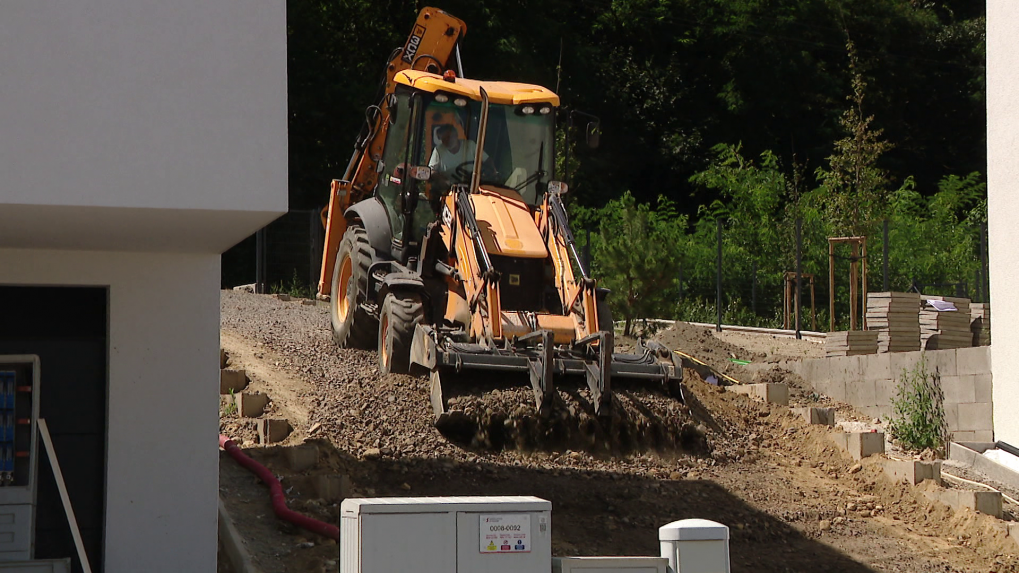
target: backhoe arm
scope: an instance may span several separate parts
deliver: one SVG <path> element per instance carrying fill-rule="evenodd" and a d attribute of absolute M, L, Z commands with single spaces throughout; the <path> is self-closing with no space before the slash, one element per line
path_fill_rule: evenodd
<path fill-rule="evenodd" d="M 440 74 L 454 66 L 459 69 L 458 41 L 466 32 L 466 24 L 461 20 L 437 8 L 427 7 L 420 11 L 416 22 L 404 46 L 395 50 L 386 66 L 384 79 L 380 85 L 376 103 L 366 110 L 366 121 L 355 143 L 353 152 L 342 179 L 332 181 L 329 204 L 323 214 L 323 223 L 326 229 L 318 293 L 329 296 L 334 262 L 338 246 L 347 226 L 344 214 L 348 207 L 370 196 L 377 182 L 377 166 L 382 156 L 390 120 L 390 98 L 395 90 L 394 78 L 397 73 L 410 69 L 427 71 Z"/>

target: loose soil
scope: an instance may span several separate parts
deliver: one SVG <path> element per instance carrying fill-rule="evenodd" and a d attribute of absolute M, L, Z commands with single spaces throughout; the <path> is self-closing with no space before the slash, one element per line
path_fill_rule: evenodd
<path fill-rule="evenodd" d="M 658 527 L 675 520 L 699 516 L 729 525 L 732 571 L 1017 572 L 1019 550 L 998 520 L 964 510 L 956 512 L 930 502 L 916 489 L 888 481 L 873 458 L 857 464 L 831 444 L 827 428 L 806 425 L 784 407 L 766 405 L 703 382 L 694 370 L 684 369 L 686 405 L 651 389 L 621 390 L 616 399 L 626 425 L 573 434 L 569 440 L 545 440 L 553 435 L 534 414 L 529 388 L 494 388 L 464 397 L 459 407 L 500 421 L 506 430 L 496 443 L 475 431 L 451 438 L 433 427 L 427 379 L 378 373 L 375 352 L 336 348 L 331 338 L 327 307 L 226 290 L 221 297 L 222 342 L 232 368 L 245 368 L 251 381 L 248 390 L 266 392 L 273 399 L 263 417 L 286 418 L 294 430 L 283 443 L 258 446 L 254 419 L 239 418 L 221 398 L 221 431 L 281 478 L 291 508 L 324 521 L 338 524 L 339 502 L 321 500 L 312 487 L 315 474 L 344 474 L 350 477 L 353 496 L 534 495 L 553 501 L 553 555 L 658 555 Z M 275 519 L 266 487 L 224 453 L 220 465 L 220 493 L 257 566 L 266 573 L 338 570 L 338 545 Z M 793 356 L 816 356 L 818 344 L 763 335 L 717 336 L 710 330 L 682 324 L 656 334 L 657 339 L 743 381 L 780 380 L 791 384 L 793 403 L 837 406 L 840 418 L 867 419 L 813 391 L 807 382 L 777 367 L 750 368 L 733 363 L 729 358 L 764 364 Z M 559 392 L 564 423 L 588 422 L 583 390 L 564 388 Z M 288 463 L 287 450 L 303 444 L 319 451 L 316 466 L 294 472 Z M 624 439 L 612 433 L 621 426 L 629 433 Z"/>

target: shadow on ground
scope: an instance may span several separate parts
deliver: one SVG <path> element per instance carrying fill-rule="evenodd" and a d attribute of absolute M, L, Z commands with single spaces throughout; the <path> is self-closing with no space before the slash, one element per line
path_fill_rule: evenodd
<path fill-rule="evenodd" d="M 475 463 L 452 460 L 415 458 L 360 460 L 334 448 L 326 440 L 313 441 L 319 450 L 317 467 L 296 474 L 287 467 L 286 447 L 252 448 L 245 451 L 281 477 L 292 509 L 316 512 L 321 519 L 338 519 L 338 507 L 313 500 L 315 494 L 306 487 L 309 475 L 326 472 L 349 474 L 357 496 L 533 495 L 550 500 L 553 505 L 553 554 L 560 556 L 587 555 L 659 555 L 658 527 L 677 519 L 705 518 L 729 525 L 732 572 L 838 571 L 851 573 L 875 571 L 798 530 L 794 526 L 752 506 L 711 480 L 661 480 L 621 473 L 576 469 L 545 469 L 487 463 L 482 457 Z M 221 459 L 221 493 L 230 510 L 240 512 L 234 518 L 244 537 L 260 536 L 266 545 L 258 558 L 292 564 L 302 552 L 298 538 L 317 539 L 312 535 L 274 522 L 267 489 L 226 456 Z M 338 545 L 319 545 L 306 551 L 310 566 L 312 553 L 321 564 L 338 557 Z M 274 571 L 270 563 L 259 563 L 267 573 Z M 259 546 L 248 543 L 256 554 Z"/>

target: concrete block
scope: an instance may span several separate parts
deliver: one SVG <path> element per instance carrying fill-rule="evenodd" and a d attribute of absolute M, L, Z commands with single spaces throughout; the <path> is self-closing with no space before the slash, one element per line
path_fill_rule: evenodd
<path fill-rule="evenodd" d="M 802 408 L 793 408 L 793 413 L 803 418 L 809 424 L 835 426 L 835 408 L 802 407 Z"/>
<path fill-rule="evenodd" d="M 897 381 L 903 377 L 904 373 L 913 370 L 918 362 L 923 352 L 911 352 L 893 353 L 889 354 L 890 360 L 890 370 L 891 378 Z"/>
<path fill-rule="evenodd" d="M 804 361 L 810 364 L 805 372 L 808 375 L 802 377 L 809 382 L 831 379 L 830 369 L 830 365 L 827 359 L 813 359 L 815 360 Z"/>
<path fill-rule="evenodd" d="M 283 441 L 289 434 L 291 430 L 289 422 L 285 419 L 258 419 L 257 426 L 260 444 L 268 444 Z"/>
<path fill-rule="evenodd" d="M 993 402 L 993 383 L 991 374 L 976 374 L 974 375 L 968 375 L 965 377 L 972 378 L 974 391 L 974 402 L 979 403 L 989 403 Z"/>
<path fill-rule="evenodd" d="M 884 453 L 885 447 L 884 434 L 881 432 L 854 432 L 852 433 L 835 433 L 831 434 L 831 439 L 841 448 L 849 453 L 854 459 L 859 460 L 872 455 Z"/>
<path fill-rule="evenodd" d="M 289 468 L 296 472 L 302 472 L 315 467 L 318 463 L 319 451 L 316 445 L 312 444 L 303 444 L 285 449 L 285 454 Z"/>
<path fill-rule="evenodd" d="M 242 417 L 254 418 L 262 415 L 266 406 L 268 405 L 269 399 L 268 395 L 256 392 L 250 393 L 246 392 L 242 392 L 238 394 L 235 394 L 234 398 L 238 413 Z"/>
<path fill-rule="evenodd" d="M 1002 497 L 1000 492 L 994 491 L 959 491 L 959 501 L 960 505 L 974 510 L 1000 519 L 1002 515 Z"/>
<path fill-rule="evenodd" d="M 975 402 L 975 394 L 973 384 L 971 377 L 949 376 L 941 376 L 941 385 L 946 403 L 962 404 Z"/>
<path fill-rule="evenodd" d="M 862 377 L 861 356 L 841 356 L 829 358 L 829 377 L 834 380 L 848 381 L 857 379 Z"/>
<path fill-rule="evenodd" d="M 1001 493 L 996 491 L 970 491 L 950 489 L 946 490 L 923 491 L 924 495 L 930 499 L 941 502 L 956 510 L 964 507 L 982 513 L 993 516 L 1000 519 L 1002 514 L 1002 502 Z"/>
<path fill-rule="evenodd" d="M 975 431 L 967 431 L 957 430 L 955 431 L 951 431 L 953 441 L 966 442 L 975 442 Z"/>
<path fill-rule="evenodd" d="M 876 404 L 879 406 L 890 406 L 897 394 L 897 381 L 890 378 L 875 380 L 875 384 Z"/>
<path fill-rule="evenodd" d="M 928 462 L 909 460 L 887 460 L 884 464 L 884 472 L 891 479 L 896 482 L 904 480 L 911 485 L 915 485 L 925 480 L 931 480 L 940 485 L 942 484 L 941 475 L 941 461 Z"/>
<path fill-rule="evenodd" d="M 881 354 L 877 354 L 861 356 L 861 364 L 864 378 L 870 380 L 875 380 L 891 378 L 891 355 L 886 353 Z"/>
<path fill-rule="evenodd" d="M 340 474 L 319 474 L 312 477 L 312 484 L 318 498 L 331 502 L 341 501 L 346 498 L 350 497 L 352 488 L 349 476 Z"/>
<path fill-rule="evenodd" d="M 969 375 L 989 374 L 991 371 L 990 367 L 989 348 L 991 348 L 987 346 L 956 349 L 956 358 L 957 374 L 962 376 Z"/>
<path fill-rule="evenodd" d="M 847 390 L 847 402 L 860 407 L 869 407 L 877 405 L 876 380 L 870 379 L 859 379 L 851 381 L 847 381 L 846 392 Z"/>
<path fill-rule="evenodd" d="M 973 432 L 973 437 L 972 441 L 979 442 L 994 442 L 994 434 L 993 430 L 978 430 Z"/>
<path fill-rule="evenodd" d="M 780 405 L 788 405 L 788 385 L 779 383 L 759 383 L 757 384 L 746 384 L 729 386 L 728 389 L 734 392 L 747 395 L 772 403 Z"/>
<path fill-rule="evenodd" d="M 889 404 L 887 405 L 882 405 L 877 407 L 877 414 L 875 417 L 885 420 L 891 419 L 895 416 L 894 407 Z"/>
<path fill-rule="evenodd" d="M 926 352 L 928 371 L 933 373 L 935 370 L 943 377 L 958 375 L 956 356 L 956 349 L 948 349 L 944 350 L 938 350 Z"/>
<path fill-rule="evenodd" d="M 813 384 L 814 388 L 819 392 L 837 401 L 842 402 L 846 402 L 846 384 L 843 380 L 839 380 L 825 379 L 827 380 L 815 381 Z"/>
<path fill-rule="evenodd" d="M 221 381 L 220 394 L 227 394 L 240 392 L 246 388 L 247 382 L 246 372 L 243 370 L 221 369 Z"/>
<path fill-rule="evenodd" d="M 286 302 L 291 301 L 291 297 L 290 296 L 286 294 L 279 293 L 277 294 L 271 295 L 278 300 Z"/>
<path fill-rule="evenodd" d="M 949 431 L 955 431 L 960 430 L 959 423 L 958 408 L 958 404 L 954 403 L 945 403 L 943 405 L 946 417 L 946 421 Z"/>
<path fill-rule="evenodd" d="M 987 403 L 958 404 L 959 418 L 959 429 L 963 431 L 993 430 L 992 408 L 992 404 Z"/>

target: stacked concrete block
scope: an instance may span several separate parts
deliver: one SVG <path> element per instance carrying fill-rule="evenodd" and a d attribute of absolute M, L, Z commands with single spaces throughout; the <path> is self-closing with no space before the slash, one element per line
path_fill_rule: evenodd
<path fill-rule="evenodd" d="M 992 382 L 990 368 L 990 346 L 923 352 L 907 352 L 835 357 L 787 362 L 781 366 L 799 375 L 817 391 L 839 401 L 848 403 L 864 414 L 878 418 L 892 417 L 893 413 L 892 402 L 897 393 L 898 383 L 905 372 L 913 371 L 922 359 L 926 361 L 928 372 L 937 373 L 940 378 L 948 427 L 956 441 L 993 441 L 992 422 Z"/>
<path fill-rule="evenodd" d="M 886 475 L 895 482 L 904 481 L 912 485 L 918 484 L 925 480 L 932 480 L 940 486 L 942 482 L 941 473 L 941 461 L 930 461 L 930 462 L 910 460 L 887 460 L 884 464 L 884 470 Z"/>
<path fill-rule="evenodd" d="M 242 417 L 255 418 L 262 415 L 269 402 L 268 395 L 256 392 L 251 393 L 247 392 L 243 392 L 234 395 L 234 399 L 237 409 L 238 414 Z"/>
<path fill-rule="evenodd" d="M 927 350 L 938 350 L 971 347 L 973 337 L 970 327 L 970 300 L 964 298 L 921 295 L 921 309 L 919 315 L 921 331 L 921 348 Z M 938 310 L 938 302 L 949 303 L 956 310 Z"/>
<path fill-rule="evenodd" d="M 992 516 L 1000 519 L 1002 515 L 1002 500 L 1001 493 L 997 491 L 971 491 L 951 489 L 937 489 L 929 491 L 923 491 L 924 495 L 934 501 L 938 501 L 956 510 L 965 508 Z"/>
<path fill-rule="evenodd" d="M 844 331 L 827 333 L 825 341 L 826 356 L 832 357 L 837 356 L 851 356 L 876 353 L 878 349 L 878 333 L 874 331 Z"/>
<path fill-rule="evenodd" d="M 246 388 L 247 384 L 247 379 L 246 372 L 243 370 L 221 369 L 221 381 L 220 394 L 228 394 L 240 392 Z"/>
<path fill-rule="evenodd" d="M 787 406 L 789 401 L 788 385 L 779 383 L 759 383 L 757 384 L 747 384 L 735 385 L 727 387 L 730 391 L 751 396 L 770 403 Z"/>
<path fill-rule="evenodd" d="M 971 303 L 970 308 L 970 330 L 973 336 L 972 346 L 986 346 L 990 345 L 990 307 L 989 303 Z"/>
<path fill-rule="evenodd" d="M 259 438 L 259 443 L 263 445 L 280 442 L 286 439 L 290 433 L 291 429 L 289 422 L 285 419 L 270 419 L 259 419 L 257 422 L 257 427 Z"/>
<path fill-rule="evenodd" d="M 866 317 L 868 330 L 877 332 L 877 353 L 916 351 L 920 349 L 920 325 L 919 321 L 920 297 L 919 293 L 887 292 L 867 293 L 867 310 Z"/>
<path fill-rule="evenodd" d="M 870 456 L 884 453 L 885 449 L 885 442 L 884 433 L 880 432 L 852 432 L 848 433 L 834 433 L 830 435 L 831 439 L 842 449 L 848 452 L 854 459 L 859 460 Z"/>
<path fill-rule="evenodd" d="M 835 408 L 805 407 L 800 408 L 793 408 L 792 411 L 795 415 L 802 417 L 808 424 L 815 425 L 820 425 L 835 426 Z"/>

